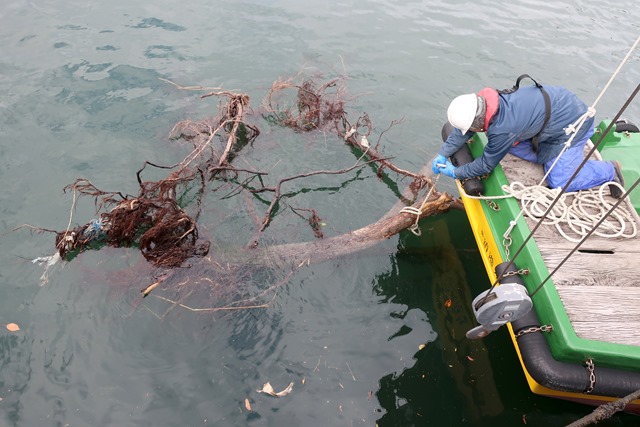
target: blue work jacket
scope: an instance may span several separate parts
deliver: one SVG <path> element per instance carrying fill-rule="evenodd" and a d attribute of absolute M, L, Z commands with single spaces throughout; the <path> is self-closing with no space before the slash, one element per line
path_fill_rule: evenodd
<path fill-rule="evenodd" d="M 525 86 L 510 94 L 498 94 L 499 104 L 498 110 L 490 120 L 486 134 L 488 142 L 482 155 L 471 162 L 455 169 L 456 178 L 461 179 L 485 175 L 492 171 L 505 156 L 516 142 L 528 140 L 540 132 L 545 118 L 545 103 L 540 89 L 534 86 Z M 551 103 L 551 112 L 549 120 L 539 137 L 539 146 L 537 152 L 537 163 L 542 164 L 555 157 L 561 152 L 563 144 L 571 137 L 563 129 L 572 124 L 587 111 L 588 107 L 574 94 L 565 88 L 545 85 L 544 88 L 549 95 Z M 475 134 L 470 131 L 463 135 L 457 127 L 451 133 L 438 153 L 449 158 Z M 572 144 L 582 140 L 593 127 L 593 116 L 586 120 L 573 140 Z"/>

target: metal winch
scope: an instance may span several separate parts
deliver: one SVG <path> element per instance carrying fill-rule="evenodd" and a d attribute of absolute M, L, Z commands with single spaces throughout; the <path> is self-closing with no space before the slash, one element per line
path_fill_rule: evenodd
<path fill-rule="evenodd" d="M 480 325 L 470 330 L 466 334 L 467 338 L 472 339 L 482 338 L 509 322 L 519 319 L 528 313 L 531 309 L 533 304 L 524 285 L 517 269 L 513 263 L 504 262 L 496 266 L 496 274 L 499 279 L 499 284 L 478 295 L 472 302 L 474 314 Z"/>

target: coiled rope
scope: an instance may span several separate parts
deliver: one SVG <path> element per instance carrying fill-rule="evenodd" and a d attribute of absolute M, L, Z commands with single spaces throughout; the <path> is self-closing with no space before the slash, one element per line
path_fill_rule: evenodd
<path fill-rule="evenodd" d="M 610 184 L 604 184 L 596 189 L 592 189 L 569 193 L 563 193 L 552 207 L 553 202 L 558 196 L 560 189 L 553 189 L 543 186 L 531 186 L 527 187 L 515 180 L 508 186 L 503 186 L 503 191 L 520 200 L 522 210 L 528 217 L 542 219 L 542 225 L 553 225 L 566 240 L 575 243 L 579 242 L 600 222 L 599 226 L 592 234 L 605 238 L 635 238 L 638 231 L 634 216 L 621 204 L 607 219 L 608 212 L 612 205 L 607 200 L 606 193 Z"/>

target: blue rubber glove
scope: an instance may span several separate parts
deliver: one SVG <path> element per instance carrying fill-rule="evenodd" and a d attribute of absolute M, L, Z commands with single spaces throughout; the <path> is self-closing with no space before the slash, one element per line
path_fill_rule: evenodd
<path fill-rule="evenodd" d="M 454 179 L 456 179 L 455 173 L 455 169 L 456 169 L 450 161 L 446 161 L 446 163 L 445 167 L 441 168 L 440 169 L 440 173 L 441 173 L 450 177 Z"/>
<path fill-rule="evenodd" d="M 441 155 L 437 155 L 434 159 L 432 163 L 432 170 L 434 174 L 437 174 L 441 172 L 440 168 L 437 164 L 444 164 L 446 163 L 446 159 L 445 157 Z"/>

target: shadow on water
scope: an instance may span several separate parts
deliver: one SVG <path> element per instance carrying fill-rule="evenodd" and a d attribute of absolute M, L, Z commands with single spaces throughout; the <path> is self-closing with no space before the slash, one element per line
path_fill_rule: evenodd
<path fill-rule="evenodd" d="M 6 420 L 13 423 L 19 421 L 20 413 L 23 409 L 19 397 L 27 386 L 31 375 L 31 368 L 29 362 L 30 354 L 30 350 L 33 344 L 32 339 L 26 336 L 10 335 L 0 336 L 0 373 L 0 385 L 6 390 L 12 390 L 15 392 L 9 394 L 3 398 L 2 405 Z"/>
<path fill-rule="evenodd" d="M 450 423 L 465 420 L 474 421 L 501 413 L 504 408 L 493 381 L 493 374 L 486 346 L 482 341 L 470 341 L 465 338 L 465 331 L 473 326 L 473 316 L 470 306 L 472 295 L 470 284 L 480 287 L 488 285 L 487 280 L 474 270 L 479 264 L 473 257 L 471 242 L 464 242 L 466 247 L 452 240 L 464 238 L 461 233 L 451 236 L 448 222 L 442 219 L 434 219 L 423 225 L 424 231 L 422 236 L 417 238 L 409 234 L 405 235 L 396 258 L 395 272 L 386 279 L 379 281 L 375 291 L 382 295 L 393 295 L 395 303 L 406 304 L 409 309 L 416 308 L 423 310 L 437 333 L 437 339 L 428 343 L 415 354 L 415 365 L 399 374 L 390 374 L 382 378 L 377 396 L 382 406 L 388 412 L 379 420 L 379 425 L 395 425 L 408 422 L 446 421 Z M 454 410 L 446 414 L 441 413 L 442 408 L 453 406 Z M 442 402 L 443 398 L 450 401 L 454 395 L 456 402 Z M 396 286 L 399 278 L 403 286 Z"/>
<path fill-rule="evenodd" d="M 376 396 L 385 413 L 376 423 L 380 427 L 426 425 L 487 426 L 542 425 L 548 426 L 566 425 L 589 413 L 593 408 L 534 395 L 530 392 L 505 327 L 481 340 L 473 341 L 466 339 L 465 332 L 476 325 L 471 308 L 472 298 L 490 285 L 486 275 L 470 229 L 463 213 L 455 212 L 442 217 L 431 218 L 422 224 L 423 236 L 417 237 L 407 233 L 402 236 L 393 271 L 379 278 L 374 288 L 375 293 L 397 304 L 403 304 L 408 308 L 401 316 L 416 310 L 424 312 L 438 336 L 428 341 L 413 356 L 416 364 L 399 372 L 390 373 L 380 378 Z M 627 425 L 638 418 L 624 414 L 620 414 L 605 422 L 601 425 Z"/>

